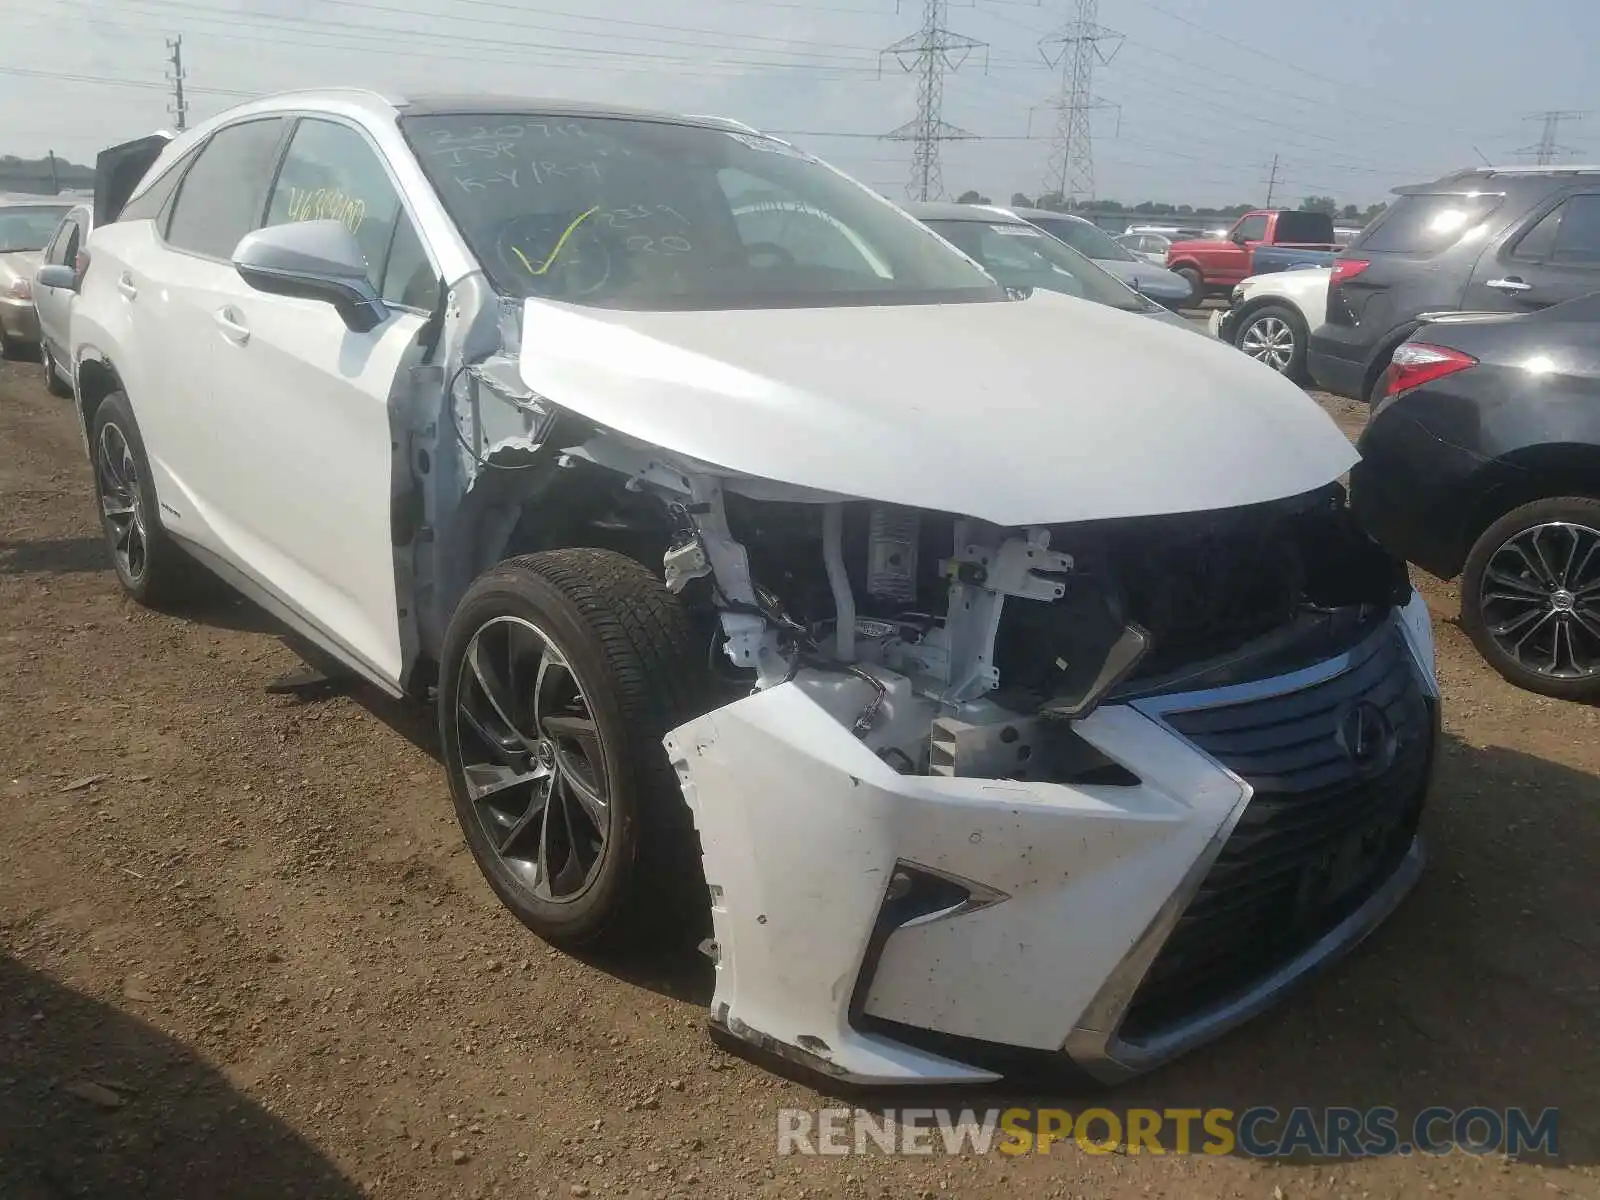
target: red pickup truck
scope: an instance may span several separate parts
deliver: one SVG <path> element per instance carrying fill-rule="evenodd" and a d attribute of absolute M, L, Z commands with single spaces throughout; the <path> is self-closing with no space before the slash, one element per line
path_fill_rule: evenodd
<path fill-rule="evenodd" d="M 1207 294 L 1226 294 L 1241 280 L 1255 273 L 1254 256 L 1257 247 L 1268 246 L 1304 252 L 1307 264 L 1328 258 L 1336 248 L 1331 215 L 1318 212 L 1282 210 L 1259 210 L 1242 215 L 1226 237 L 1173 242 L 1167 252 L 1166 267 L 1189 281 L 1191 288 L 1190 304 L 1198 304 Z M 1282 269 L 1289 264 L 1275 257 L 1271 269 Z"/>

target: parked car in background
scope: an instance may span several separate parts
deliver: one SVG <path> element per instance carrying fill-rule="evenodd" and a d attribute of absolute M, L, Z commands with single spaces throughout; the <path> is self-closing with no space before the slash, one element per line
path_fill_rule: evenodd
<path fill-rule="evenodd" d="M 38 321 L 33 302 L 33 276 L 41 261 L 43 251 L 71 204 L 27 196 L 0 197 L 0 358 L 16 358 L 34 351 L 39 341 Z"/>
<path fill-rule="evenodd" d="M 711 1020 L 728 1040 L 856 1085 L 987 1083 L 1020 1058 L 1072 1064 L 1107 1083 L 1150 1069 L 1250 1018 L 1371 933 L 1398 905 L 1423 869 L 1418 833 L 1441 716 L 1429 618 L 1403 567 L 1354 525 L 1339 483 L 1357 455 L 1309 397 L 1218 344 L 1041 290 L 1021 304 L 944 238 L 798 147 L 729 121 L 492 96 L 397 101 L 350 89 L 256 99 L 96 170 L 144 181 L 103 189 L 69 337 L 98 510 L 117 580 L 138 602 L 181 604 L 201 562 L 390 696 L 433 697 L 440 757 L 467 847 L 495 893 L 528 927 L 560 946 L 699 937 L 715 962 Z"/>
<path fill-rule="evenodd" d="M 1292 270 L 1310 268 L 1331 268 L 1337 251 L 1333 248 L 1321 249 L 1297 246 L 1282 246 L 1261 244 L 1253 248 L 1249 258 L 1251 277 Z"/>
<path fill-rule="evenodd" d="M 1092 260 L 1125 283 L 1167 307 L 1177 308 L 1189 294 L 1186 283 L 1165 269 L 1145 262 L 1119 244 L 1107 233 L 1092 222 L 1072 215 L 1037 209 L 1006 209 L 1012 214 L 1053 236 Z"/>
<path fill-rule="evenodd" d="M 1211 333 L 1299 384 L 1307 381 L 1306 359 L 1309 330 L 1321 323 L 1326 307 L 1331 268 L 1307 268 L 1250 277 L 1233 288 L 1228 309 L 1214 312 L 1210 320 Z"/>
<path fill-rule="evenodd" d="M 1115 241 L 1135 256 L 1151 264 L 1164 267 L 1167 251 L 1174 239 L 1169 235 L 1147 232 L 1141 233 L 1129 232 L 1116 237 Z"/>
<path fill-rule="evenodd" d="M 1361 229 L 1357 227 L 1335 226 L 1334 231 L 1334 242 L 1340 247 L 1348 246 L 1354 239 L 1360 235 Z"/>
<path fill-rule="evenodd" d="M 1460 576 L 1461 623 L 1487 661 L 1513 684 L 1550 696 L 1600 700 L 1600 294 L 1527 314 L 1454 313 L 1423 323 L 1396 349 L 1377 389 L 1378 400 L 1360 443 L 1362 459 L 1352 473 L 1351 502 L 1362 523 L 1392 550 L 1443 580 Z"/>
<path fill-rule="evenodd" d="M 1298 261 L 1321 265 L 1317 259 L 1334 251 L 1332 218 L 1325 213 L 1282 210 L 1260 210 L 1242 215 L 1223 239 L 1209 238 L 1178 242 L 1169 248 L 1167 267 L 1185 280 L 1190 293 L 1187 303 L 1196 305 L 1207 295 L 1224 294 L 1245 278 L 1260 273 L 1253 264 L 1257 248 L 1274 247 L 1290 252 L 1269 256 L 1273 269 L 1282 269 Z"/>
<path fill-rule="evenodd" d="M 64 397 L 72 394 L 68 332 L 71 310 L 87 259 L 85 248 L 93 223 L 93 202 L 76 205 L 67 211 L 43 252 L 41 265 L 34 278 L 33 301 L 37 317 L 40 352 L 46 386 L 52 394 Z M 60 269 L 52 272 L 45 269 L 52 266 Z"/>
<path fill-rule="evenodd" d="M 1165 237 L 1170 240 L 1180 240 L 1207 236 L 1203 227 L 1192 226 L 1144 224 L 1145 225 L 1129 224 L 1124 231 L 1124 235 L 1133 234 L 1151 234 Z"/>
<path fill-rule="evenodd" d="M 1427 314 L 1462 310 L 1529 312 L 1600 290 L 1600 166 L 1512 166 L 1464 170 L 1429 183 L 1394 189 L 1397 199 L 1336 257 L 1325 322 L 1311 335 L 1309 369 L 1320 386 L 1342 396 L 1373 401 L 1395 347 L 1408 339 Z"/>
<path fill-rule="evenodd" d="M 1082 298 L 1127 312 L 1139 314 L 1190 331 L 1201 332 L 1195 324 L 1137 292 L 1079 252 L 1008 211 L 994 207 L 951 203 L 906 203 L 906 210 L 976 261 L 1013 295 L 1023 299 L 1036 288 Z"/>

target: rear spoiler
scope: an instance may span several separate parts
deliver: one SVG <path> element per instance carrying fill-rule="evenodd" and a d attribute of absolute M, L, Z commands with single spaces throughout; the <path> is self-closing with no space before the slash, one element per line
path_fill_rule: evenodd
<path fill-rule="evenodd" d="M 175 135 L 164 130 L 102 150 L 96 157 L 93 209 L 95 227 L 115 220 L 140 183 Z"/>

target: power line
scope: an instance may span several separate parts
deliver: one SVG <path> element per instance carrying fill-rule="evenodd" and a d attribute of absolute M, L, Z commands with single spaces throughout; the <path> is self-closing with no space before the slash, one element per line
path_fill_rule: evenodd
<path fill-rule="evenodd" d="M 123 79 L 87 74 L 49 71 L 0 65 L 0 74 L 22 77 L 46 79 L 84 84 L 141 89 L 152 89 L 166 92 L 170 90 L 170 82 Z M 208 87 L 186 89 L 191 92 L 243 98 L 254 98 L 262 93 L 235 89 Z"/>
<path fill-rule="evenodd" d="M 881 51 L 882 57 L 894 58 L 905 71 L 918 74 L 917 113 L 912 119 L 883 136 L 890 140 L 911 142 L 913 146 L 912 171 L 906 194 L 923 201 L 944 196 L 940 148 L 944 141 L 973 138 L 969 132 L 942 120 L 944 74 L 958 69 L 976 49 L 987 51 L 987 44 L 949 30 L 944 23 L 949 0 L 924 0 L 923 22 L 920 31 L 904 38 Z"/>
<path fill-rule="evenodd" d="M 1061 69 L 1058 95 L 1048 106 L 1056 112 L 1056 125 L 1045 185 L 1066 201 L 1094 197 L 1095 188 L 1092 124 L 1093 112 L 1115 106 L 1095 95 L 1092 78 L 1096 64 L 1109 64 L 1121 43 L 1121 34 L 1098 24 L 1098 0 L 1075 0 L 1075 16 L 1070 22 L 1039 40 L 1039 49 L 1047 64 Z M 1102 43 L 1112 43 L 1108 52 Z"/>

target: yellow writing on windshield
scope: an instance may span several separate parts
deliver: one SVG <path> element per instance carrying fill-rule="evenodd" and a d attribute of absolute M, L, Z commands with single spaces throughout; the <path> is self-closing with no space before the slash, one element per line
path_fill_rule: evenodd
<path fill-rule="evenodd" d="M 511 248 L 525 268 L 532 275 L 543 275 L 551 267 L 572 234 L 580 224 L 597 211 L 600 206 L 594 206 L 579 216 L 568 225 L 561 235 L 550 253 L 539 266 L 535 267 L 521 248 L 514 245 Z"/>

